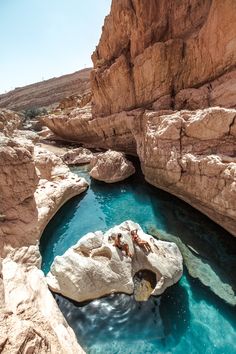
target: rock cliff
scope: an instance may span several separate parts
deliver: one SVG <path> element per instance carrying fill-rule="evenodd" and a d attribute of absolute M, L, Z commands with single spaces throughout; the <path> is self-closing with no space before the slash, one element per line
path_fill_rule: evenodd
<path fill-rule="evenodd" d="M 106 18 L 100 42 L 92 56 L 94 67 L 91 84 L 93 93 L 93 113 L 97 116 L 107 115 L 136 107 L 142 107 L 160 109 L 194 109 L 214 106 L 235 107 L 236 66 L 236 40 L 235 36 L 236 28 L 236 4 L 234 0 L 221 1 L 217 0 L 184 0 L 180 2 L 172 0 L 149 0 L 148 4 L 141 0 L 113 0 L 110 15 Z"/>
<path fill-rule="evenodd" d="M 148 182 L 178 196 L 197 208 L 236 236 L 236 206 L 235 202 L 236 184 L 236 138 L 235 134 L 236 98 L 236 4 L 234 0 L 197 0 L 180 2 L 172 0 L 151 0 L 147 3 L 140 0 L 113 0 L 110 14 L 106 17 L 100 41 L 92 57 L 94 66 L 91 76 L 91 84 L 93 96 L 91 107 L 75 108 L 61 114 L 44 117 L 44 122 L 52 131 L 65 139 L 80 142 L 86 146 L 108 148 L 139 155 L 145 177 Z"/>
<path fill-rule="evenodd" d="M 77 342 L 73 332 L 64 319 L 47 287 L 46 281 L 40 268 L 41 258 L 38 246 L 39 239 L 44 228 L 49 220 L 63 203 L 71 197 L 84 191 L 87 187 L 85 180 L 71 173 L 67 167 L 63 164 L 62 160 L 51 153 L 34 145 L 35 134 L 20 131 L 16 129 L 19 125 L 20 119 L 16 114 L 9 111 L 0 111 L 0 118 L 0 294 L 0 333 L 0 352 L 5 353 L 69 353 L 79 353 L 83 351 Z"/>

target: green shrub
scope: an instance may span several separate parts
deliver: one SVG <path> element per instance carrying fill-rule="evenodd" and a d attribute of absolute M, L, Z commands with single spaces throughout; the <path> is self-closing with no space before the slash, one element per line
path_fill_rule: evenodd
<path fill-rule="evenodd" d="M 43 108 L 31 107 L 33 108 L 26 109 L 23 113 L 25 117 L 25 120 L 28 120 L 36 118 L 36 117 L 44 115 L 48 113 L 46 109 L 47 108 Z"/>

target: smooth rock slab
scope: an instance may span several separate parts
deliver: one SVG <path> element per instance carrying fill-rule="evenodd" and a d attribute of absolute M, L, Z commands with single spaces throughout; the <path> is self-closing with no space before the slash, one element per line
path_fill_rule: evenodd
<path fill-rule="evenodd" d="M 139 225 L 131 221 L 126 221 L 121 224 L 109 230 L 104 234 L 100 231 L 93 233 L 88 233 L 77 242 L 77 244 L 68 249 L 63 256 L 56 257 L 47 276 L 47 281 L 50 289 L 78 302 L 94 299 L 116 292 L 120 292 L 128 294 L 132 294 L 135 290 L 134 279 L 134 275 L 141 270 L 147 270 L 153 272 L 156 277 L 156 284 L 150 295 L 159 295 L 163 293 L 167 287 L 171 286 L 181 278 L 183 270 L 182 261 L 182 256 L 176 244 L 169 242 L 159 241 L 147 234 L 145 234 Z M 153 252 L 146 253 L 137 245 L 133 243 L 129 232 L 134 229 L 138 229 L 138 233 L 141 238 L 149 242 Z M 122 233 L 123 239 L 128 243 L 130 252 L 134 255 L 132 259 L 124 254 L 125 253 L 114 246 L 112 238 L 119 232 Z"/>
<path fill-rule="evenodd" d="M 126 159 L 123 153 L 115 151 L 109 150 L 107 152 L 99 154 L 96 156 L 94 156 L 90 163 L 91 170 L 90 171 L 90 176 L 98 180 L 103 181 L 107 183 L 112 183 L 124 180 L 130 176 L 135 173 L 135 169 L 132 163 Z"/>

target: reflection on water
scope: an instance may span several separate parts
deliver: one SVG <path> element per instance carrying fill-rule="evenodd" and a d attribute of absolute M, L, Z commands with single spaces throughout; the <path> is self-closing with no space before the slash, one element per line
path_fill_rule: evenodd
<path fill-rule="evenodd" d="M 81 343 L 92 353 L 173 353 L 188 353 L 191 346 L 191 353 L 231 354 L 236 352 L 236 337 L 235 333 L 236 319 L 235 307 L 229 306 L 212 292 L 209 288 L 202 285 L 198 279 L 192 279 L 186 270 L 184 275 L 179 284 L 166 291 L 164 295 L 156 299 L 152 298 L 147 303 L 137 304 L 132 297 L 125 295 L 115 295 L 94 301 L 83 306 L 74 303 L 57 295 L 57 300 L 63 312 L 76 333 Z M 82 195 L 74 198 L 63 206 L 45 229 L 40 246 L 43 258 L 43 270 L 47 272 L 55 256 L 63 254 L 68 248 L 77 242 L 80 237 L 90 231 L 105 230 L 128 219 L 138 222 L 144 230 L 156 229 L 168 235 L 170 240 L 178 236 L 181 241 L 193 254 L 197 258 L 210 269 L 209 276 L 215 275 L 217 280 L 228 285 L 235 293 L 236 285 L 236 239 L 193 208 L 176 198 L 145 183 L 141 174 L 136 174 L 125 181 L 110 186 L 101 182 L 92 182 L 90 188 Z M 83 174 L 89 180 L 86 168 L 74 168 L 79 174 Z"/>
<path fill-rule="evenodd" d="M 150 352 L 155 352 L 156 348 L 165 349 L 176 346 L 182 336 L 183 336 L 189 325 L 190 317 L 187 292 L 182 285 L 178 284 L 167 291 L 162 297 L 156 298 L 152 297 L 148 302 L 139 303 L 134 300 L 133 296 L 129 296 L 124 294 L 114 294 L 82 305 L 68 300 L 60 296 L 55 295 L 57 301 L 69 324 L 74 328 L 76 335 L 80 342 L 89 352 L 114 353 L 120 352 L 125 353 L 140 353 L 140 344 L 142 348 L 149 347 Z M 96 334 L 96 342 L 94 337 Z"/>

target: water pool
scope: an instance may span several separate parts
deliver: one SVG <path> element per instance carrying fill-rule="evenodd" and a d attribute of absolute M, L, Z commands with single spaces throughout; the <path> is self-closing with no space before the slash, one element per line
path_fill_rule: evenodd
<path fill-rule="evenodd" d="M 90 302 L 81 304 L 75 303 L 58 295 L 54 295 L 68 322 L 74 330 L 79 341 L 84 347 L 88 353 L 127 353 L 198 353 L 227 354 L 236 353 L 236 307 L 229 304 L 222 299 L 224 292 L 218 296 L 208 287 L 203 285 L 199 279 L 191 277 L 186 267 L 180 282 L 166 291 L 163 295 L 157 298 L 151 298 L 147 303 L 136 303 L 132 296 L 117 294 Z M 53 218 L 44 231 L 40 245 L 43 262 L 41 267 L 46 274 L 55 256 L 63 254 L 68 248 L 77 242 L 80 237 L 90 231 L 105 230 L 128 219 L 138 222 L 145 231 L 158 229 L 170 240 L 179 237 L 182 243 L 196 252 L 199 259 L 211 272 L 206 276 L 213 278 L 216 274 L 219 287 L 226 285 L 230 288 L 230 299 L 234 299 L 236 288 L 236 239 L 193 208 L 176 198 L 147 184 L 140 173 L 123 182 L 112 185 L 92 181 L 88 191 L 66 203 Z M 89 180 L 86 167 L 73 168 L 74 172 L 84 176 Z"/>

